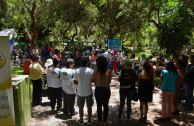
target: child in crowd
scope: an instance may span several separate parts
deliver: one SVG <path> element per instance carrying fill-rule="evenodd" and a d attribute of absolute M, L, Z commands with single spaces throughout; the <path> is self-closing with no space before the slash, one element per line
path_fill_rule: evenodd
<path fill-rule="evenodd" d="M 43 105 L 42 101 L 41 103 L 42 99 L 42 77 L 43 69 L 40 64 L 40 60 L 38 56 L 34 55 L 32 58 L 32 62 L 33 62 L 30 66 L 30 76 L 32 80 L 33 88 L 33 104 L 38 105 Z"/>
<path fill-rule="evenodd" d="M 125 104 L 125 99 L 127 99 L 127 120 L 125 121 L 129 122 L 130 121 L 131 109 L 132 92 L 133 91 L 135 87 L 136 77 L 135 71 L 132 67 L 132 63 L 131 60 L 127 60 L 123 61 L 120 73 L 119 72 L 118 80 L 120 83 L 120 92 L 119 90 L 120 96 L 120 103 L 119 110 L 118 119 L 117 119 L 119 123 L 121 121 L 122 111 L 123 113 L 123 108 Z"/>
<path fill-rule="evenodd" d="M 98 120 L 98 124 L 102 125 L 102 107 L 104 108 L 103 117 L 104 125 L 108 124 L 108 116 L 109 108 L 108 106 L 111 92 L 110 89 L 111 78 L 112 78 L 111 72 L 108 68 L 108 64 L 107 59 L 103 56 L 99 56 L 97 60 L 97 68 L 94 75 L 94 83 L 96 87 L 95 90 L 95 96 L 97 104 L 97 110 Z"/>
<path fill-rule="evenodd" d="M 75 111 L 74 107 L 75 101 L 76 92 L 76 88 L 73 88 L 72 85 L 73 80 L 75 75 L 75 71 L 72 69 L 74 65 L 73 59 L 67 59 L 67 61 L 66 68 L 63 68 L 61 71 L 62 86 L 64 99 L 63 102 L 63 107 L 64 105 L 63 111 L 64 115 L 66 115 L 70 114 L 71 116 L 75 115 Z"/>
<path fill-rule="evenodd" d="M 180 78 L 179 80 L 181 74 L 179 73 L 175 67 L 173 62 L 172 61 L 165 63 L 165 70 L 162 71 L 161 74 L 160 80 L 162 81 L 162 117 L 158 119 L 162 121 L 168 120 L 172 119 L 170 118 L 172 113 L 172 101 L 173 95 L 175 91 L 175 83 L 178 79 L 179 82 Z"/>
<path fill-rule="evenodd" d="M 88 63 L 88 59 L 87 57 L 83 57 L 81 63 L 82 67 L 80 67 L 80 68 L 76 70 L 75 74 L 75 78 L 74 78 L 77 83 L 78 81 L 78 96 L 77 103 L 79 108 L 79 112 L 80 118 L 79 123 L 80 125 L 84 125 L 83 118 L 83 109 L 85 101 L 86 101 L 88 110 L 88 123 L 90 126 L 93 122 L 92 118 L 91 120 L 92 112 L 92 107 L 94 102 L 93 99 L 92 87 L 93 75 L 94 71 L 90 68 L 87 67 Z"/>
<path fill-rule="evenodd" d="M 144 63 L 143 68 L 144 73 L 140 73 L 138 77 L 138 82 L 139 86 L 138 91 L 138 95 L 140 102 L 140 112 L 141 114 L 140 121 L 145 122 L 147 121 L 148 106 L 148 102 L 152 102 L 153 98 L 154 82 L 154 75 L 153 68 L 149 62 L 145 62 L 147 63 Z"/>
<path fill-rule="evenodd" d="M 58 112 L 61 108 L 62 104 L 62 84 L 60 78 L 60 69 L 58 68 L 60 64 L 60 60 L 58 59 L 54 59 L 53 62 L 53 66 L 50 68 L 49 69 L 47 75 L 48 93 L 49 91 L 50 104 L 51 110 L 54 111 L 55 109 L 56 99 L 57 101 L 57 110 Z"/>
<path fill-rule="evenodd" d="M 90 68 L 92 68 L 94 71 L 96 67 L 96 60 L 97 56 L 96 58 L 96 53 L 91 52 L 91 56 L 89 60 L 90 60 L 91 63 Z"/>

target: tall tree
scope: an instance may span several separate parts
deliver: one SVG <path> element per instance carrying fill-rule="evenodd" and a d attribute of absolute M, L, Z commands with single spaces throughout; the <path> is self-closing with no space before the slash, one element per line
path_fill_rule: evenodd
<path fill-rule="evenodd" d="M 22 1 L 24 5 L 27 9 L 32 21 L 33 29 L 33 33 L 31 34 L 27 31 L 29 33 L 27 33 L 29 40 L 31 43 L 32 48 L 38 48 L 37 46 L 37 42 L 36 44 L 38 37 L 38 28 L 36 19 L 38 12 L 36 10 L 37 5 L 36 0 L 31 1 L 31 0 L 30 1 L 24 0 L 22 0 Z"/>
<path fill-rule="evenodd" d="M 1 0 L 0 3 L 0 31 L 1 31 L 4 24 L 4 19 L 6 15 L 7 11 L 7 4 L 6 0 Z"/>

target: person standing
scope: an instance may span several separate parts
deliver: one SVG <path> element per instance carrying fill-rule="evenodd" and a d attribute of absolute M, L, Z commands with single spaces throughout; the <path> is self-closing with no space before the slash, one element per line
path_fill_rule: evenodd
<path fill-rule="evenodd" d="M 175 82 L 180 80 L 179 77 L 180 79 L 180 74 L 175 67 L 173 62 L 172 61 L 165 63 L 165 70 L 162 71 L 161 74 L 160 80 L 162 81 L 162 117 L 158 119 L 162 121 L 168 120 L 172 119 L 170 118 L 172 113 L 172 101 L 173 95 L 175 91 Z"/>
<path fill-rule="evenodd" d="M 71 116 L 75 115 L 75 111 L 74 107 L 75 101 L 76 92 L 76 88 L 73 88 L 72 85 L 73 79 L 74 81 L 75 71 L 73 69 L 74 64 L 73 59 L 67 59 L 67 61 L 66 68 L 62 68 L 61 73 L 62 84 L 63 94 L 63 114 L 66 115 L 70 114 Z"/>
<path fill-rule="evenodd" d="M 61 55 L 60 50 L 56 49 L 55 52 L 54 57 L 53 55 L 53 59 L 59 59 L 61 64 L 62 62 L 63 64 L 63 60 Z"/>
<path fill-rule="evenodd" d="M 69 57 L 70 57 L 70 53 L 68 49 L 68 47 L 65 47 L 64 51 L 63 52 L 63 63 L 66 67 L 66 62 Z"/>
<path fill-rule="evenodd" d="M 133 95 L 132 93 L 135 87 L 136 77 L 136 75 L 134 69 L 132 68 L 132 64 L 131 60 L 124 60 L 121 66 L 121 70 L 118 76 L 118 80 L 120 83 L 120 88 L 119 92 L 120 96 L 120 101 L 118 117 L 117 121 L 119 122 L 121 121 L 121 117 L 123 112 L 123 110 L 125 103 L 125 99 L 127 99 L 127 120 L 125 121 L 129 122 L 130 121 L 131 109 L 131 105 L 132 95 Z"/>
<path fill-rule="evenodd" d="M 41 103 L 42 99 L 42 77 L 43 69 L 40 64 L 40 60 L 38 56 L 34 55 L 32 58 L 33 63 L 30 66 L 30 78 L 32 79 L 33 89 L 33 102 L 36 106 L 36 104 L 39 105 L 43 105 L 42 101 Z"/>
<path fill-rule="evenodd" d="M 140 112 L 141 114 L 140 121 L 145 122 L 147 121 L 148 106 L 148 102 L 152 102 L 153 98 L 154 82 L 154 73 L 152 65 L 150 63 L 146 62 L 147 63 L 144 63 L 143 67 L 144 73 L 140 73 L 138 77 L 138 82 L 139 86 L 138 91 L 138 95 L 140 102 Z"/>
<path fill-rule="evenodd" d="M 111 79 L 112 77 L 111 72 L 108 68 L 108 64 L 107 59 L 103 56 L 101 56 L 97 58 L 97 68 L 94 75 L 94 83 L 96 87 L 95 90 L 95 96 L 97 104 L 97 108 L 98 122 L 100 124 L 102 124 L 102 107 L 104 108 L 103 117 L 103 119 L 104 125 L 108 124 L 108 120 L 109 106 L 109 101 L 111 93 L 110 88 Z"/>
<path fill-rule="evenodd" d="M 52 50 L 50 43 L 48 46 L 47 53 L 48 51 L 48 55 L 49 57 L 47 58 L 52 58 L 52 54 L 53 48 Z"/>
<path fill-rule="evenodd" d="M 183 91 L 184 85 L 183 79 L 182 77 L 182 82 L 178 83 L 179 82 L 176 82 L 175 87 L 175 92 L 173 96 L 173 102 L 172 100 L 173 106 L 173 113 L 171 114 L 175 115 L 178 115 L 180 111 L 179 106 L 180 102 L 181 92 Z M 175 61 L 175 66 L 178 72 L 179 71 L 181 73 L 181 77 L 184 76 L 185 72 L 184 63 L 181 59 L 177 59 L 179 60 Z"/>
<path fill-rule="evenodd" d="M 14 61 L 14 64 L 16 64 L 16 58 L 18 54 L 17 51 L 17 47 L 15 45 L 13 49 L 12 48 L 12 53 Z"/>
<path fill-rule="evenodd" d="M 80 66 L 80 53 L 78 49 L 78 47 L 75 52 L 75 58 L 74 56 L 75 60 L 75 66 L 78 67 Z"/>
<path fill-rule="evenodd" d="M 47 47 L 46 49 L 45 45 L 42 45 L 42 47 L 40 51 L 41 54 L 41 58 L 42 66 L 44 66 L 48 56 Z"/>
<path fill-rule="evenodd" d="M 75 75 L 75 81 L 78 82 L 78 96 L 77 103 L 79 108 L 79 112 L 80 118 L 79 123 L 80 125 L 84 125 L 83 118 L 83 109 L 85 101 L 86 101 L 88 110 L 88 123 L 90 126 L 93 122 L 92 118 L 91 120 L 92 112 L 92 107 L 94 102 L 93 98 L 92 87 L 93 75 L 94 71 L 90 68 L 87 67 L 88 63 L 88 59 L 87 57 L 83 57 L 81 63 L 82 67 L 80 67 L 80 68 L 76 70 Z"/>
<path fill-rule="evenodd" d="M 96 66 L 96 58 L 97 60 L 96 53 L 95 55 L 92 51 L 91 53 L 91 56 L 89 57 L 90 63 L 91 61 L 90 68 L 92 68 L 95 72 Z"/>
<path fill-rule="evenodd" d="M 47 75 L 48 93 L 49 91 L 50 104 L 51 110 L 54 111 L 55 109 L 56 99 L 57 101 L 57 110 L 58 112 L 61 108 L 62 104 L 62 84 L 60 78 L 60 69 L 58 68 L 60 64 L 60 60 L 58 59 L 54 59 L 53 62 L 53 67 L 49 68 Z"/>
<path fill-rule="evenodd" d="M 98 53 L 101 54 L 102 52 L 102 45 L 99 45 Z"/>
<path fill-rule="evenodd" d="M 188 65 L 186 69 L 186 72 L 184 76 L 185 91 L 186 95 L 186 109 L 188 110 L 192 110 L 193 108 L 193 97 L 194 81 L 194 56 L 193 54 L 190 58 L 190 63 L 192 63 Z"/>

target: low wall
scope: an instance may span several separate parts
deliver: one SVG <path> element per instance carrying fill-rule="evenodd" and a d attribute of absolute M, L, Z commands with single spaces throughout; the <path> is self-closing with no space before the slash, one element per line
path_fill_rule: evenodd
<path fill-rule="evenodd" d="M 15 116 L 15 120 L 16 126 L 27 126 L 28 123 L 31 117 L 32 112 L 31 99 L 31 93 L 30 84 L 30 80 L 28 75 L 17 75 L 12 77 L 13 92 L 14 102 Z"/>

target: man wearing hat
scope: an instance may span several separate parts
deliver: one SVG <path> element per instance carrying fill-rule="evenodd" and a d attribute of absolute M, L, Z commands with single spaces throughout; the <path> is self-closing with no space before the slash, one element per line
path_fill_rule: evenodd
<path fill-rule="evenodd" d="M 132 66 L 132 61 L 129 59 L 125 60 L 124 60 L 121 66 L 121 70 L 118 77 L 118 81 L 120 81 L 120 104 L 119 108 L 118 121 L 121 121 L 122 111 L 123 113 L 123 108 L 125 104 L 125 100 L 127 97 L 127 121 L 129 121 L 130 120 L 131 108 L 132 93 L 130 93 L 134 90 L 135 86 L 136 79 L 136 75 L 135 71 Z"/>

